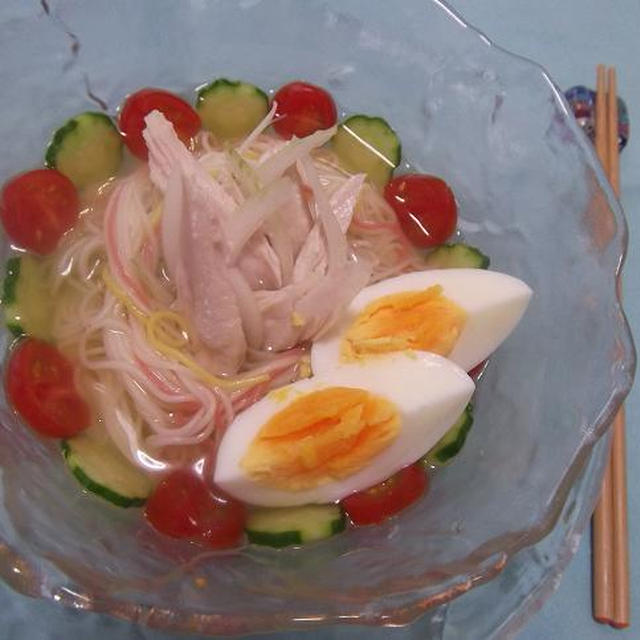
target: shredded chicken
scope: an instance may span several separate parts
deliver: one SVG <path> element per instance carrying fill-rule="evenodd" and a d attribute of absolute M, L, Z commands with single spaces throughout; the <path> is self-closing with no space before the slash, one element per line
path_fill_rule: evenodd
<path fill-rule="evenodd" d="M 317 337 L 330 327 L 347 304 L 370 279 L 371 265 L 356 258 L 345 238 L 365 176 L 347 176 L 331 194 L 321 183 L 311 152 L 329 139 L 333 130 L 319 131 L 304 139 L 277 144 L 275 152 L 261 151 L 258 163 L 248 163 L 238 153 L 208 152 L 200 161 L 179 141 L 171 124 L 158 111 L 147 115 L 144 135 L 149 151 L 149 172 L 151 180 L 165 197 L 161 225 L 162 246 L 167 273 L 176 288 L 176 305 L 191 320 L 201 342 L 210 350 L 215 373 L 235 373 L 241 368 L 248 349 L 281 351 Z M 248 156 L 252 145 L 265 145 L 259 131 L 240 150 Z"/>

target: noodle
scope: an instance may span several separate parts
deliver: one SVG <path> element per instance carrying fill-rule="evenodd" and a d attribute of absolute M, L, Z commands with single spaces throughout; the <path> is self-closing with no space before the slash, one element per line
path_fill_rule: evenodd
<path fill-rule="evenodd" d="M 278 353 L 261 349 L 261 328 L 253 312 L 255 292 L 247 287 L 239 271 L 234 271 L 237 287 L 244 297 L 244 330 L 251 336 L 246 356 L 237 374 L 213 375 L 213 355 L 193 329 L 179 304 L 176 284 L 167 275 L 160 230 L 164 204 L 162 195 L 152 184 L 146 167 L 99 190 L 74 231 L 65 238 L 50 261 L 50 286 L 56 300 L 52 322 L 53 336 L 60 349 L 80 364 L 76 371 L 76 385 L 97 409 L 96 427 L 103 429 L 127 458 L 149 472 L 163 471 L 177 464 L 192 463 L 213 451 L 235 414 L 260 399 L 271 390 L 311 374 L 307 349 L 301 346 Z M 392 210 L 376 189 L 366 182 L 360 191 L 346 239 L 350 252 L 373 265 L 371 282 L 423 267 L 420 256 L 409 244 L 396 221 Z M 208 133 L 198 134 L 195 146 L 199 162 L 237 205 L 245 201 L 252 186 L 251 168 L 280 151 L 286 143 L 258 130 L 242 146 L 243 159 L 238 155 L 230 164 L 228 150 L 219 148 Z M 328 199 L 351 177 L 340 168 L 331 153 L 323 150 L 302 162 L 316 196 L 321 195 L 319 221 L 339 256 L 345 241 L 329 212 Z M 282 237 L 280 251 L 286 258 L 285 280 L 294 269 Z M 329 251 L 328 267 L 341 262 Z"/>

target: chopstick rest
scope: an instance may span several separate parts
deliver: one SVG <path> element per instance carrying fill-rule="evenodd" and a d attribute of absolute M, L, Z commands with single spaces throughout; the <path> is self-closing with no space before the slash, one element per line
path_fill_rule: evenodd
<path fill-rule="evenodd" d="M 578 123 L 590 140 L 595 144 L 595 113 L 596 91 L 582 85 L 577 85 L 566 90 L 564 94 L 566 99 L 569 104 Z M 623 98 L 617 97 L 618 113 L 618 141 L 619 151 L 622 151 L 628 142 L 630 135 L 630 123 L 627 106 Z"/>

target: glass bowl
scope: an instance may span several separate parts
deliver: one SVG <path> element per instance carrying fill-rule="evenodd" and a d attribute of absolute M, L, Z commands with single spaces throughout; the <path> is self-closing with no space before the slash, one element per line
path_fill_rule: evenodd
<path fill-rule="evenodd" d="M 112 115 L 124 95 L 142 86 L 160 86 L 191 95 L 195 86 L 218 76 L 238 77 L 271 88 L 298 77 L 327 87 L 345 109 L 384 116 L 396 129 L 413 168 L 445 177 L 458 196 L 461 234 L 492 257 L 492 267 L 524 279 L 536 292 L 523 322 L 492 359 L 477 392 L 475 426 L 461 455 L 433 478 L 430 492 L 419 504 L 381 526 L 355 530 L 309 547 L 280 551 L 250 547 L 216 554 L 157 537 L 145 527 L 139 513 L 117 510 L 82 492 L 62 464 L 55 446 L 38 440 L 17 423 L 3 401 L 0 411 L 0 457 L 4 502 L 0 516 L 0 573 L 17 591 L 166 628 L 212 634 L 236 634 L 343 622 L 380 625 L 400 625 L 496 577 L 516 553 L 538 542 L 553 529 L 593 450 L 631 386 L 635 365 L 634 345 L 615 288 L 626 246 L 626 222 L 593 153 L 551 80 L 538 65 L 495 47 L 445 5 L 435 0 L 374 7 L 363 0 L 333 2 L 288 0 L 88 2 L 42 0 L 41 5 L 10 0 L 0 10 L 0 82 L 7 90 L 0 95 L 0 126 L 5 149 L 0 159 L 0 179 L 41 162 L 44 147 L 54 127 L 76 111 L 103 108 Z"/>

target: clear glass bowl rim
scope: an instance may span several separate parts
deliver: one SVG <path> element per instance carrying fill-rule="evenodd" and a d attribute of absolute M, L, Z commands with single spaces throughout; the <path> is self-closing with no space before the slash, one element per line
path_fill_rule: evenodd
<path fill-rule="evenodd" d="M 492 541 L 492 546 L 504 537 L 508 537 L 508 544 L 500 554 L 486 554 L 477 572 L 453 583 L 437 593 L 421 596 L 416 592 L 416 596 L 409 604 L 376 609 L 360 616 L 323 615 L 304 620 L 292 616 L 275 614 L 234 619 L 226 615 L 195 613 L 181 609 L 158 608 L 103 596 L 83 589 L 72 583 L 62 586 L 49 585 L 45 573 L 0 540 L 0 577 L 15 590 L 30 597 L 51 599 L 65 606 L 108 614 L 126 620 L 165 630 L 195 632 L 206 635 L 247 633 L 295 628 L 299 629 L 341 623 L 394 626 L 409 623 L 428 610 L 457 598 L 472 588 L 492 579 L 505 568 L 511 556 L 543 539 L 557 523 L 570 490 L 591 456 L 594 447 L 606 432 L 632 385 L 636 362 L 636 354 L 629 325 L 624 312 L 618 284 L 628 247 L 628 227 L 624 212 L 615 197 L 601 166 L 594 160 L 588 160 L 596 176 L 599 188 L 604 192 L 619 229 L 619 253 L 612 280 L 615 287 L 622 327 L 621 333 L 626 335 L 627 351 L 620 357 L 629 373 L 627 385 L 615 389 L 602 407 L 593 429 L 594 437 L 583 445 L 568 468 L 543 518 L 529 529 L 504 536 Z M 553 91 L 554 99 L 568 112 L 563 95 L 544 68 L 536 62 L 513 53 L 497 45 L 442 0 L 430 0 L 489 45 L 507 56 L 518 58 L 537 69 Z M 588 140 L 581 133 L 576 122 L 567 114 L 568 126 L 574 130 L 587 158 L 594 158 Z"/>

